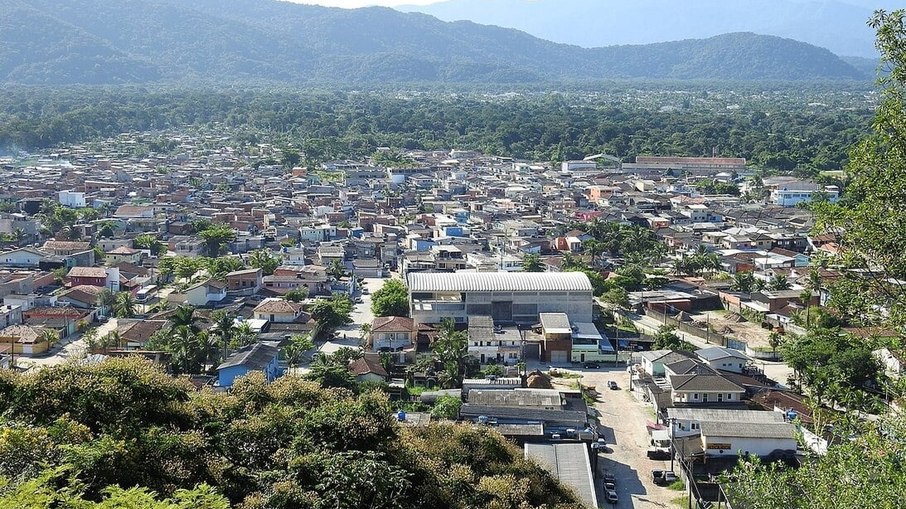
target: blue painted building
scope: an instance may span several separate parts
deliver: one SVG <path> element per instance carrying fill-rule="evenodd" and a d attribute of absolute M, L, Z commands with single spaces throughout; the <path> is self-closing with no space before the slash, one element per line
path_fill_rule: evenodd
<path fill-rule="evenodd" d="M 279 349 L 276 342 L 257 342 L 242 348 L 231 355 L 217 368 L 219 386 L 227 388 L 232 386 L 236 378 L 254 371 L 264 372 L 266 379 L 270 382 L 282 375 L 278 362 Z"/>
<path fill-rule="evenodd" d="M 446 226 L 441 228 L 442 236 L 453 237 L 461 237 L 465 236 L 465 229 L 461 226 Z"/>

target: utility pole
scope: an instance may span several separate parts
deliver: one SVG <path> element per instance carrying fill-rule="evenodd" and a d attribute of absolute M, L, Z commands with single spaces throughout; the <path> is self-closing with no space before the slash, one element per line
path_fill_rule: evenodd
<path fill-rule="evenodd" d="M 671 466 L 670 471 L 673 472 L 674 470 L 674 459 L 676 452 L 674 436 L 675 423 L 676 419 L 671 417 L 670 422 L 670 432 L 671 456 Z"/>

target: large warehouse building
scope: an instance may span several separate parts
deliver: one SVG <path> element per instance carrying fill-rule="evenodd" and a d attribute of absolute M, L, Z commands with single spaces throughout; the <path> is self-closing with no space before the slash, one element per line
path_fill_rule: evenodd
<path fill-rule="evenodd" d="M 538 324 L 542 313 L 565 313 L 571 322 L 592 322 L 593 289 L 587 276 L 580 272 L 547 272 L 537 273 L 515 272 L 474 272 L 436 273 L 419 272 L 409 274 L 408 281 L 410 296 L 410 315 L 416 323 L 439 323 L 444 318 L 451 318 L 460 323 L 466 323 L 468 316 L 490 316 L 495 323 Z"/>

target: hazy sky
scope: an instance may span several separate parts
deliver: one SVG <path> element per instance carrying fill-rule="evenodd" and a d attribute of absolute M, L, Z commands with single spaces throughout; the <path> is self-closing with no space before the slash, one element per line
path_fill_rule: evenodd
<path fill-rule="evenodd" d="M 288 0 L 297 3 L 314 4 L 333 7 L 351 8 L 355 8 L 378 5 L 392 7 L 402 5 L 425 5 L 438 2 L 440 0 Z"/>

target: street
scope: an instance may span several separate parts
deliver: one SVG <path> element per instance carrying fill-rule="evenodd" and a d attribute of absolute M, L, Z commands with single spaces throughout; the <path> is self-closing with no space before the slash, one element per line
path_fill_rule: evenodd
<path fill-rule="evenodd" d="M 388 278 L 365 278 L 362 286 L 367 289 L 369 293 L 360 293 L 361 303 L 354 304 L 350 315 L 352 323 L 336 328 L 337 337 L 324 343 L 317 348 L 319 353 L 331 354 L 341 348 L 346 347 L 358 348 L 361 344 L 362 332 L 360 327 L 364 324 L 371 324 L 374 318 L 371 308 L 371 297 L 374 292 L 381 288 Z"/>
<path fill-rule="evenodd" d="M 16 365 L 28 369 L 32 369 L 45 366 L 52 366 L 62 364 L 71 359 L 78 359 L 87 356 L 87 346 L 81 337 L 81 333 L 77 333 L 59 341 L 49 349 L 48 353 L 41 356 L 29 357 L 22 356 L 16 358 Z M 117 326 L 117 318 L 110 318 L 108 321 L 101 324 L 97 327 L 97 334 L 99 338 L 115 330 Z"/>
<path fill-rule="evenodd" d="M 649 440 L 646 423 L 654 420 L 654 411 L 650 406 L 635 399 L 629 391 L 629 377 L 624 364 L 616 367 L 609 366 L 594 370 L 569 370 L 583 373 L 582 384 L 595 387 L 601 396 L 595 406 L 599 416 L 599 433 L 606 441 L 609 452 L 598 454 L 599 459 L 598 468 L 600 473 L 606 470 L 612 472 L 616 479 L 616 489 L 619 499 L 616 508 L 653 508 L 678 507 L 672 502 L 684 493 L 652 484 L 650 473 L 653 469 L 669 470 L 670 461 L 656 461 L 648 459 L 646 454 L 649 447 Z M 607 380 L 617 381 L 620 390 L 607 389 Z M 603 500 L 603 488 L 598 476 L 596 486 L 599 491 L 599 500 Z"/>

